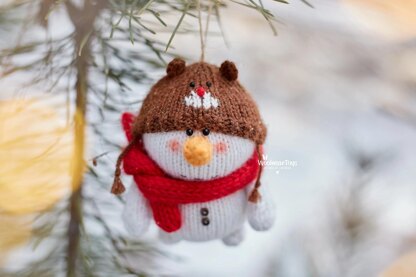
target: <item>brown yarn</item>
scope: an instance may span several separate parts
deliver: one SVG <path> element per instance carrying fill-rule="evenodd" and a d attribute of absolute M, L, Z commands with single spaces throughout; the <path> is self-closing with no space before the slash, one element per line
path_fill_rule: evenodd
<path fill-rule="evenodd" d="M 230 81 L 235 81 L 238 77 L 238 70 L 234 63 L 230 61 L 226 60 L 228 61 L 225 61 L 221 64 L 220 69 L 219 69 L 223 77 Z"/>
<path fill-rule="evenodd" d="M 114 175 L 114 178 L 111 190 L 111 193 L 118 195 L 124 192 L 125 191 L 125 187 L 122 182 L 120 177 L 121 175 L 121 165 L 124 157 L 127 153 L 135 144 L 137 140 L 136 135 L 129 143 L 125 149 L 121 152 L 118 158 L 116 163 L 116 167 Z"/>
<path fill-rule="evenodd" d="M 168 65 L 166 70 L 167 74 L 167 76 L 171 78 L 179 75 L 183 73 L 185 70 L 186 64 L 185 66 L 185 61 L 179 58 L 175 58 L 175 59 L 171 61 Z"/>
<path fill-rule="evenodd" d="M 261 186 L 261 182 L 260 181 L 263 169 L 263 165 L 262 160 L 263 162 L 263 157 L 261 151 L 260 152 L 260 147 L 258 144 L 257 149 L 257 151 L 260 164 L 260 166 L 256 181 L 253 191 L 251 192 L 249 197 L 248 200 L 253 203 L 259 203 L 257 202 L 261 201 L 261 195 L 259 191 L 259 187 Z"/>
<path fill-rule="evenodd" d="M 217 66 L 203 62 L 199 62 L 186 66 L 181 74 L 175 76 L 171 73 L 158 81 L 151 89 L 144 101 L 140 111 L 134 123 L 133 132 L 136 136 L 147 133 L 178 131 L 189 129 L 200 130 L 207 128 L 214 132 L 237 136 L 252 140 L 257 144 L 263 144 L 266 136 L 266 130 L 257 107 L 250 95 L 238 81 L 238 70 L 232 62 L 223 62 L 222 70 Z M 201 86 L 213 96 L 219 100 L 219 107 L 206 109 L 186 106 L 184 100 L 194 88 L 190 86 L 192 81 L 196 87 Z M 168 66 L 168 72 L 177 72 L 176 66 L 182 64 L 175 59 Z M 210 82 L 210 88 L 206 83 Z"/>

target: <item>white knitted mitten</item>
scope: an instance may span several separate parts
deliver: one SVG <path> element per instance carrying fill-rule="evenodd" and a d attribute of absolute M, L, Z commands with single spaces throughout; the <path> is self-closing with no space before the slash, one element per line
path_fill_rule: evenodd
<path fill-rule="evenodd" d="M 150 208 L 147 201 L 137 187 L 136 184 L 132 184 L 126 194 L 126 204 L 123 211 L 122 218 L 126 228 L 128 232 L 135 236 L 140 236 L 145 233 L 148 229 L 152 218 Z"/>
<path fill-rule="evenodd" d="M 275 221 L 276 212 L 275 211 L 275 206 L 272 198 L 266 187 L 265 188 L 264 183 L 259 189 L 261 196 L 261 200 L 257 203 L 248 202 L 247 213 L 249 223 L 252 228 L 257 231 L 265 231 L 270 229 L 273 225 Z M 250 193 L 254 185 L 249 187 L 248 193 Z"/>

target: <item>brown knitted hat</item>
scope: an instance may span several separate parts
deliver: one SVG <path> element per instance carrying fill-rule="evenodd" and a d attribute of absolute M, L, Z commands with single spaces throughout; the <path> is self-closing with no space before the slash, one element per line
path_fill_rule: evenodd
<path fill-rule="evenodd" d="M 154 85 L 145 99 L 134 126 L 134 135 L 139 137 L 144 133 L 164 132 L 190 129 L 197 130 L 209 129 L 215 132 L 238 136 L 252 140 L 258 145 L 263 144 L 266 136 L 266 128 L 261 119 L 257 106 L 244 88 L 237 80 L 238 71 L 234 63 L 226 61 L 219 67 L 203 62 L 196 63 L 186 66 L 184 61 L 180 59 L 175 59 L 168 64 L 167 75 L 160 80 Z"/>

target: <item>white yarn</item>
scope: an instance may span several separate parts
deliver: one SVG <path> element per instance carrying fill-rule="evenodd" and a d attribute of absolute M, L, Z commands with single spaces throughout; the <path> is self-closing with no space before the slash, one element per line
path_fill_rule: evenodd
<path fill-rule="evenodd" d="M 149 206 L 147 201 L 137 187 L 136 184 L 132 184 L 126 194 L 126 204 L 122 216 L 123 221 L 128 232 L 135 236 L 140 236 L 145 233 L 148 229 L 150 225 L 152 214 Z"/>
<path fill-rule="evenodd" d="M 244 223 L 247 218 L 254 230 L 263 231 L 272 227 L 275 215 L 274 206 L 269 195 L 265 193 L 263 185 L 260 189 L 262 200 L 258 204 L 249 203 L 248 196 L 254 186 L 254 180 L 247 188 L 222 198 L 202 203 L 194 203 L 180 206 L 182 217 L 182 226 L 177 232 L 167 233 L 161 230 L 160 235 L 161 240 L 167 243 L 174 243 L 181 240 L 198 241 L 204 241 L 221 238 L 226 245 L 237 245 L 244 239 Z M 239 137 L 212 132 L 207 136 L 213 145 L 222 142 L 227 146 L 225 153 L 218 153 L 214 150 L 211 161 L 207 165 L 196 167 L 189 164 L 185 159 L 182 152 L 182 146 L 188 137 L 185 132 L 176 131 L 172 132 L 143 134 L 144 147 L 150 156 L 165 172 L 174 177 L 189 180 L 199 179 L 208 180 L 226 176 L 242 166 L 252 155 L 256 145 L 250 140 Z M 152 214 L 151 210 L 146 200 L 134 184 L 127 193 L 125 210 L 122 216 L 128 230 L 137 236 L 142 235 L 148 228 Z M 171 151 L 168 145 L 173 138 L 179 142 L 179 151 Z M 203 208 L 208 209 L 208 215 L 204 216 L 200 213 Z M 210 221 L 208 225 L 201 224 L 204 217 Z M 193 135 L 202 135 L 196 130 Z"/>
<path fill-rule="evenodd" d="M 196 92 L 193 89 L 189 95 L 190 96 L 185 96 L 184 101 L 186 106 L 191 106 L 195 108 L 199 108 L 203 107 L 204 109 L 215 108 L 219 107 L 219 100 L 216 98 L 212 96 L 210 92 L 205 92 L 203 96 L 203 97 L 198 96 Z"/>
<path fill-rule="evenodd" d="M 235 136 L 232 136 L 219 133 L 211 132 L 208 137 L 212 144 L 216 144 L 222 142 L 227 145 L 227 152 L 221 154 L 214 151 L 211 162 L 205 165 L 196 167 L 188 163 L 184 157 L 181 149 L 188 137 L 184 131 L 172 131 L 174 132 L 154 133 L 144 134 L 143 139 L 144 147 L 149 155 L 165 172 L 174 177 L 183 179 L 192 180 L 196 179 L 207 180 L 226 176 L 243 165 L 252 155 L 255 149 L 255 145 L 253 141 Z M 169 146 L 169 142 L 173 139 L 177 140 L 180 146 L 179 151 L 175 152 L 170 151 Z M 194 131 L 194 135 L 203 135 L 198 131 Z"/>
<path fill-rule="evenodd" d="M 261 196 L 261 200 L 257 203 L 248 202 L 247 213 L 248 221 L 250 225 L 254 230 L 259 231 L 265 231 L 270 229 L 273 225 L 275 221 L 276 211 L 274 203 L 271 199 L 266 186 L 262 185 L 259 190 Z M 254 187 L 254 184 L 247 187 L 247 194 L 248 196 Z"/>
<path fill-rule="evenodd" d="M 229 235 L 225 236 L 222 240 L 225 245 L 230 246 L 236 246 L 240 244 L 243 240 L 245 236 L 245 230 L 244 226 Z"/>

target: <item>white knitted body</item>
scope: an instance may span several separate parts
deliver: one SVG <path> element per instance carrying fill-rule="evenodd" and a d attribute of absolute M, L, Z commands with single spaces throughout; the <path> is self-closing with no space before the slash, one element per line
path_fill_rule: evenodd
<path fill-rule="evenodd" d="M 249 203 L 247 199 L 254 185 L 254 181 L 250 185 L 243 189 L 225 197 L 213 201 L 181 205 L 182 225 L 180 229 L 172 233 L 167 233 L 161 230 L 161 239 L 168 243 L 182 240 L 197 241 L 205 241 L 215 239 L 222 239 L 228 245 L 236 245 L 242 241 L 244 233 L 243 227 L 246 218 L 255 230 L 263 231 L 272 227 L 274 220 L 274 211 L 273 202 L 261 186 L 262 199 L 258 204 Z M 255 150 L 255 144 L 250 140 L 238 137 L 216 133 L 209 134 L 209 140 L 214 146 L 212 159 L 208 164 L 196 167 L 189 164 L 184 158 L 180 149 L 187 138 L 185 132 L 171 132 L 165 133 L 143 134 L 143 140 L 144 146 L 149 155 L 165 172 L 174 177 L 189 180 L 208 180 L 226 176 L 242 166 L 252 155 Z M 127 194 L 123 219 L 127 228 L 132 234 L 139 236 L 147 230 L 152 218 L 152 212 L 146 200 L 134 184 Z M 207 214 L 201 213 L 202 208 Z"/>

